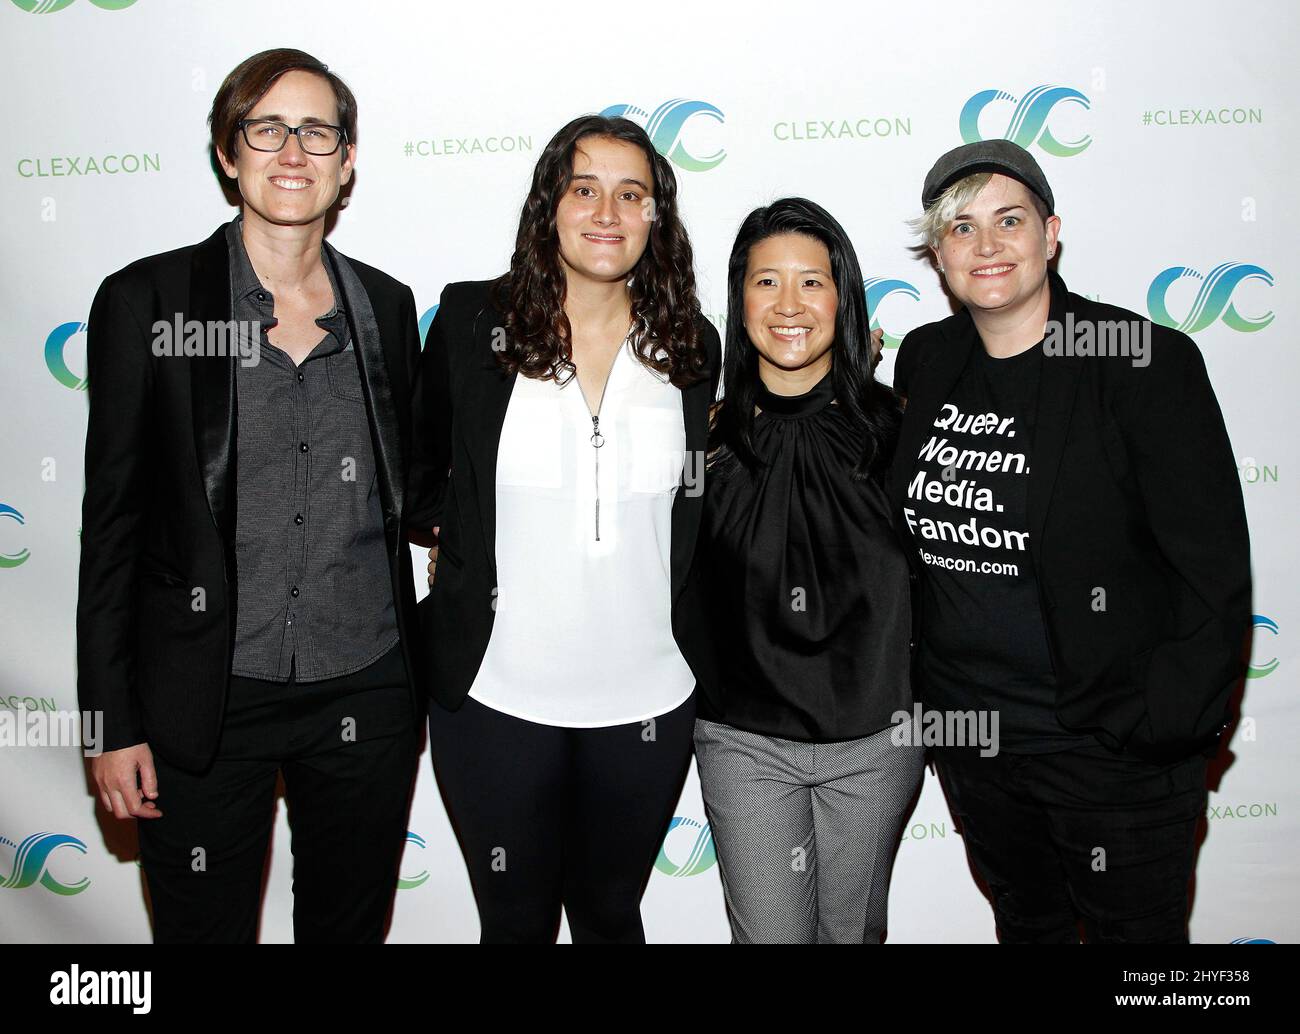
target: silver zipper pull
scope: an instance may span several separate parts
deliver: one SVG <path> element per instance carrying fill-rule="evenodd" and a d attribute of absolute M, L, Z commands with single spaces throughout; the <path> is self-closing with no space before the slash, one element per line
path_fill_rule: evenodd
<path fill-rule="evenodd" d="M 599 522 L 600 510 L 599 454 L 598 450 L 595 455 L 595 540 L 600 542 L 600 526 Z M 594 449 L 599 450 L 606 443 L 599 429 L 599 414 L 592 415 L 593 431 L 590 441 Z"/>

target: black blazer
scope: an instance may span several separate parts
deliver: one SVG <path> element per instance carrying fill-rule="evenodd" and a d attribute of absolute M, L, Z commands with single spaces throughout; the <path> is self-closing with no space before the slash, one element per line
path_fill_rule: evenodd
<path fill-rule="evenodd" d="M 1251 582 L 1247 523 L 1231 445 L 1200 353 L 1190 337 L 1153 324 L 1149 366 L 1136 369 L 1127 358 L 1053 356 L 1042 359 L 1033 460 L 1028 482 L 1029 543 L 1058 686 L 1057 716 L 1068 729 L 1092 731 L 1106 745 L 1157 758 L 1174 758 L 1210 748 L 1226 722 L 1229 696 L 1244 671 L 1244 648 L 1250 624 Z M 890 483 L 892 505 L 904 540 L 913 543 L 902 510 L 920 447 L 974 347 L 982 347 L 971 316 L 965 311 L 907 334 L 897 355 L 894 386 L 908 400 Z M 1141 321 L 1136 313 L 1071 294 L 1056 273 L 1051 273 L 1051 320 Z M 1106 610 L 1092 609 L 1096 587 L 1106 589 Z M 915 548 L 907 551 L 917 575 L 926 573 Z"/>
<path fill-rule="evenodd" d="M 494 331 L 505 323 L 490 297 L 492 280 L 448 284 L 426 339 L 416 391 L 417 424 L 411 473 L 411 519 L 416 529 L 440 526 L 437 574 L 428 597 L 419 604 L 433 697 L 448 710 L 458 710 L 471 688 L 487 648 L 495 618 L 496 568 L 496 464 L 501 432 L 517 374 L 505 375 L 494 360 Z M 671 522 L 672 629 L 681 652 L 699 681 L 710 661 L 697 580 L 690 571 L 703 504 L 702 461 L 706 448 L 709 407 L 715 396 L 721 363 L 721 347 L 717 332 L 702 316 L 698 325 L 708 354 L 708 376 L 682 390 L 687 455 L 700 457 L 693 489 L 680 488 L 674 501 Z"/>
<path fill-rule="evenodd" d="M 154 321 L 232 319 L 225 225 L 200 244 L 143 259 L 106 278 L 95 297 L 88 325 L 89 410 L 77 620 L 80 708 L 103 711 L 106 751 L 146 742 L 174 764 L 198 771 L 208 764 L 218 743 L 233 652 L 237 587 L 234 553 L 236 396 L 234 361 L 220 358 L 155 357 L 151 346 Z M 367 293 L 376 324 L 359 321 L 355 301 L 347 298 L 336 250 L 325 244 L 345 305 L 369 415 L 401 645 L 413 686 L 421 680 L 413 645 L 417 620 L 410 555 L 402 532 L 411 423 L 410 400 L 419 351 L 418 319 L 411 289 L 374 268 L 347 259 Z M 195 611 L 190 604 L 195 586 L 206 590 L 206 609 Z M 412 721 L 418 722 L 422 707 L 412 689 Z"/>

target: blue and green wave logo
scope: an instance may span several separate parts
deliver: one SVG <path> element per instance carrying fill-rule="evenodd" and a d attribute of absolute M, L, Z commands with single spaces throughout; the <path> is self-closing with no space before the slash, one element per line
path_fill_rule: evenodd
<path fill-rule="evenodd" d="M 40 14 L 53 13 L 64 9 L 72 4 L 75 0 L 11 0 L 16 6 L 27 13 Z M 103 10 L 114 11 L 121 10 L 133 5 L 137 0 L 89 0 L 92 5 Z"/>
<path fill-rule="evenodd" d="M 1261 664 L 1255 664 L 1253 657 L 1247 671 L 1247 678 L 1253 679 L 1262 678 L 1270 674 L 1279 667 L 1279 660 L 1275 657 Z M 1252 623 L 1254 629 L 1264 629 L 1275 636 L 1279 634 L 1279 627 L 1275 621 L 1263 615 L 1253 615 Z"/>
<path fill-rule="evenodd" d="M 64 834 L 42 832 L 26 837 L 19 845 L 1 836 L 0 844 L 15 849 L 11 874 L 0 882 L 0 889 L 25 889 L 38 883 L 53 893 L 63 896 L 70 896 L 81 893 L 90 885 L 89 879 L 84 877 L 78 882 L 71 884 L 61 883 L 47 871 L 47 863 L 53 852 L 62 848 L 70 848 L 82 854 L 87 854 L 86 845 L 75 837 Z"/>
<path fill-rule="evenodd" d="M 705 871 L 716 863 L 716 853 L 711 830 L 708 824 L 684 817 L 674 816 L 670 824 L 667 835 L 655 862 L 655 870 L 670 876 L 693 876 Z M 680 864 L 673 861 L 667 854 L 668 841 L 674 830 L 680 827 L 698 830 L 686 860 Z"/>
<path fill-rule="evenodd" d="M 1270 311 L 1258 317 L 1245 317 L 1238 312 L 1231 300 L 1238 285 L 1247 280 L 1261 281 L 1271 287 L 1274 283 L 1273 276 L 1263 268 L 1249 263 L 1225 262 L 1216 267 L 1206 276 L 1191 268 L 1178 266 L 1167 268 L 1155 277 L 1148 290 L 1147 306 L 1152 319 L 1161 324 L 1188 334 L 1194 334 L 1209 327 L 1219 319 L 1233 330 L 1246 333 L 1262 330 L 1274 320 L 1274 313 Z M 1202 281 L 1187 316 L 1180 322 L 1167 311 L 1166 296 L 1169 288 L 1183 277 Z"/>
<path fill-rule="evenodd" d="M 50 372 L 59 383 L 73 390 L 86 390 L 88 382 L 86 378 L 79 377 L 68 368 L 64 354 L 67 343 L 75 335 L 86 331 L 88 325 L 74 321 L 59 325 L 47 337 L 44 348 L 45 363 Z"/>
<path fill-rule="evenodd" d="M 880 327 L 879 306 L 889 297 L 899 292 L 915 300 L 920 300 L 919 291 L 911 284 L 902 280 L 883 277 L 871 277 L 863 281 L 867 308 L 870 318 L 870 329 L 874 331 Z M 883 348 L 897 348 L 901 343 L 902 338 L 892 334 L 886 328 L 883 338 Z"/>
<path fill-rule="evenodd" d="M 1072 157 L 1087 149 L 1093 139 L 1087 134 L 1073 142 L 1061 142 L 1055 138 L 1047 124 L 1050 114 L 1059 104 L 1070 103 L 1090 109 L 1089 97 L 1070 87 L 1041 85 L 1035 87 L 1019 99 L 1003 90 L 988 89 L 975 94 L 966 101 L 959 116 L 959 129 L 963 142 L 971 143 L 987 139 L 981 132 L 979 124 L 981 115 L 988 106 L 996 102 L 1007 102 L 1015 105 L 1003 137 L 1026 149 L 1035 145 L 1043 151 L 1057 157 Z"/>
<path fill-rule="evenodd" d="M 653 145 L 658 152 L 682 169 L 694 172 L 706 171 L 719 165 L 726 156 L 725 150 L 720 149 L 711 155 L 695 156 L 688 151 L 682 139 L 686 125 L 692 119 L 705 116 L 723 124 L 726 118 L 721 110 L 708 102 L 683 99 L 674 99 L 663 103 L 652 112 L 627 104 L 617 104 L 605 108 L 600 114 L 607 117 L 625 117 L 643 126 Z"/>
<path fill-rule="evenodd" d="M 428 881 L 430 874 L 425 870 L 412 877 L 407 878 L 399 875 L 397 886 L 399 890 L 414 889 Z M 412 843 L 423 850 L 426 846 L 426 842 L 422 837 L 412 831 L 408 831 L 406 838 L 407 843 Z"/>
<path fill-rule="evenodd" d="M 70 5 L 75 0 L 13 0 L 14 5 L 27 13 L 40 14 L 52 13 L 63 9 Z"/>
<path fill-rule="evenodd" d="M 424 312 L 419 319 L 418 328 L 420 348 L 423 349 L 428 333 L 429 328 L 438 310 L 439 305 L 435 304 Z"/>
<path fill-rule="evenodd" d="M 26 561 L 30 555 L 30 550 L 25 547 L 15 554 L 6 554 L 0 553 L 0 569 L 17 567 Z M 15 521 L 21 525 L 25 525 L 24 517 L 16 508 L 4 503 L 0 503 L 0 518 L 7 518 Z"/>

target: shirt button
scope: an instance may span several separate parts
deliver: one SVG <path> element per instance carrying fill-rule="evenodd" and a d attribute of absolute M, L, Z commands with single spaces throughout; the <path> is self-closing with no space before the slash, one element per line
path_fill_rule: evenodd
<path fill-rule="evenodd" d="M 305 377 L 303 373 L 299 372 L 297 375 L 297 379 L 300 383 L 304 381 Z"/>
<path fill-rule="evenodd" d="M 305 442 L 301 442 L 299 446 L 300 452 L 304 453 L 308 452 L 308 444 Z"/>
<path fill-rule="evenodd" d="M 300 593 L 299 588 L 295 586 L 291 590 L 291 596 L 295 598 L 299 597 Z"/>
<path fill-rule="evenodd" d="M 259 302 L 263 302 L 266 300 L 266 296 L 264 292 L 258 292 L 256 297 Z"/>
<path fill-rule="evenodd" d="M 303 515 L 299 513 L 295 516 L 294 521 L 296 525 L 302 525 L 304 521 Z"/>

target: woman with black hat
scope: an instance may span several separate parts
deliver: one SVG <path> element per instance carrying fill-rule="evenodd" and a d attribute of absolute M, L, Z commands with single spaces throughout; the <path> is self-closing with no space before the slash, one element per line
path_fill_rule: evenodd
<path fill-rule="evenodd" d="M 908 402 L 891 479 L 891 499 L 919 581 L 918 695 L 930 710 L 998 716 L 995 752 L 946 741 L 935 752 L 937 767 L 975 870 L 988 886 L 1002 942 L 1077 941 L 1079 919 L 1087 941 L 1185 941 L 1196 825 L 1204 810 L 1206 765 L 1225 723 L 1249 625 L 1250 577 L 1246 521 L 1230 443 L 1200 352 L 1185 335 L 1070 292 L 1050 266 L 1062 227 L 1047 180 L 1032 155 L 1006 140 L 964 145 L 942 156 L 925 180 L 919 229 L 960 312 L 908 334 L 896 359 L 895 388 Z"/>

